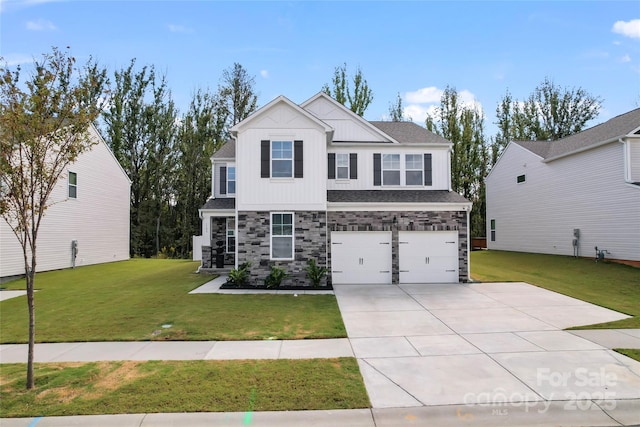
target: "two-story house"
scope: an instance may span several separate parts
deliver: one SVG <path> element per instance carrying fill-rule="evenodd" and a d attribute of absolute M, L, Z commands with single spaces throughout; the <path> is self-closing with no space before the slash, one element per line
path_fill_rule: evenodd
<path fill-rule="evenodd" d="M 489 250 L 500 250 L 573 256 L 596 257 L 596 248 L 607 258 L 622 260 L 640 261 L 640 109 L 635 109 L 576 134 L 554 141 L 513 141 L 508 144 L 486 179 L 486 194 L 487 242 Z"/>
<path fill-rule="evenodd" d="M 212 156 L 212 196 L 201 209 L 202 237 L 193 240 L 202 242 L 203 267 L 212 267 L 211 250 L 220 241 L 226 253 L 226 262 L 234 266 L 251 261 L 251 278 L 257 283 L 267 276 L 272 265 L 284 268 L 289 275 L 289 282 L 306 283 L 304 267 L 311 258 L 330 269 L 330 278 L 334 284 L 364 283 L 369 284 L 457 282 L 468 280 L 469 222 L 470 202 L 451 190 L 450 142 L 411 122 L 368 122 L 322 92 L 298 106 L 281 95 L 232 128 L 232 139 Z"/>
<path fill-rule="evenodd" d="M 37 272 L 125 260 L 129 259 L 130 209 L 130 181 L 127 175 L 95 127 L 91 124 L 88 134 L 95 144 L 90 150 L 80 154 L 74 162 L 69 165 L 58 181 L 49 199 L 50 205 L 43 217 L 37 240 Z M 24 275 L 24 259 L 21 245 L 4 219 L 0 218 L 0 281 Z"/>

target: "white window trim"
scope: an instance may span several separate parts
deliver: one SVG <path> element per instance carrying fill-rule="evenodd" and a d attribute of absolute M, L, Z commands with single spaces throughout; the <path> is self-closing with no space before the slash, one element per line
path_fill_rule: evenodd
<path fill-rule="evenodd" d="M 424 187 L 424 171 L 425 167 L 424 162 L 424 154 L 412 153 L 404 153 L 404 172 L 403 176 L 405 181 L 404 185 L 410 187 Z M 420 184 L 406 184 L 406 175 L 408 171 L 414 172 L 419 171 L 421 174 Z M 409 169 L 407 166 L 407 156 L 418 156 L 422 165 L 420 169 Z"/>
<path fill-rule="evenodd" d="M 67 176 L 68 182 L 67 193 L 68 199 L 77 199 L 78 197 L 78 175 L 77 173 L 72 171 L 68 171 L 68 178 Z M 71 174 L 74 174 L 76 179 L 76 184 L 71 184 L 71 179 L 70 181 Z M 71 197 L 70 190 L 72 186 L 75 188 L 75 197 Z"/>
<path fill-rule="evenodd" d="M 381 156 L 381 182 L 382 186 L 389 187 L 398 187 L 403 186 L 404 181 L 403 176 L 403 170 L 402 153 L 383 153 Z M 399 169 L 385 169 L 384 164 L 384 157 L 392 155 L 397 155 L 399 160 Z M 385 171 L 399 171 L 399 184 L 385 184 L 384 179 L 385 175 Z"/>
<path fill-rule="evenodd" d="M 227 195 L 231 194 L 235 195 L 237 190 L 237 170 L 235 164 L 228 164 L 226 167 L 227 175 L 226 179 L 227 183 L 226 193 Z M 235 178 L 232 180 L 229 179 L 229 168 L 233 168 L 235 172 Z M 230 192 L 229 187 L 229 182 L 232 181 L 235 183 L 235 190 L 232 192 Z"/>
<path fill-rule="evenodd" d="M 270 239 L 270 260 L 285 260 L 289 261 L 295 259 L 295 212 L 288 212 L 274 211 L 270 213 L 269 231 Z M 280 214 L 285 215 L 290 214 L 292 219 L 292 232 L 291 237 L 292 245 L 291 258 L 275 258 L 273 255 L 273 214 Z M 285 236 L 280 236 L 280 235 L 276 237 L 287 237 Z"/>
<path fill-rule="evenodd" d="M 335 179 L 341 181 L 346 181 L 350 179 L 350 153 L 335 153 L 336 158 L 335 159 Z M 339 161 L 338 160 L 338 156 L 346 156 L 347 162 L 346 168 L 347 172 L 347 174 L 346 178 L 340 178 L 338 172 L 339 168 L 345 168 L 345 166 L 338 166 Z"/>
<path fill-rule="evenodd" d="M 294 152 L 295 148 L 294 140 L 284 139 L 271 139 L 270 142 L 270 178 L 278 180 L 293 180 L 295 172 L 294 170 L 295 166 L 294 162 L 295 156 Z M 273 156 L 273 142 L 287 142 L 291 143 L 291 158 L 286 159 L 282 158 L 274 159 Z M 285 160 L 289 160 L 291 163 L 291 176 L 281 177 L 273 176 L 274 169 L 273 164 L 274 160 L 280 161 Z"/>
<path fill-rule="evenodd" d="M 235 253 L 235 246 L 237 246 L 236 229 L 235 225 L 232 231 L 233 231 L 233 235 L 229 235 L 229 220 L 234 220 L 234 224 L 236 224 L 235 217 L 227 217 L 226 219 L 226 223 L 225 244 L 225 252 L 228 253 Z M 229 251 L 229 237 L 233 237 L 235 240 L 234 250 L 233 251 Z"/>

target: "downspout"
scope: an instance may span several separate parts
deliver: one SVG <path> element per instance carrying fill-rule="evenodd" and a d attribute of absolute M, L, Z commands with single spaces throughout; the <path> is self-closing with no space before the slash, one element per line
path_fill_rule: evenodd
<path fill-rule="evenodd" d="M 471 283 L 471 245 L 470 224 L 470 213 L 471 209 L 467 208 L 465 208 L 467 216 L 467 281 Z"/>
<path fill-rule="evenodd" d="M 625 182 L 628 183 L 632 182 L 631 177 L 631 161 L 630 163 L 631 149 L 630 144 L 625 143 L 622 138 L 618 138 L 618 141 L 623 144 L 624 160 L 623 158 L 624 170 Z"/>
<path fill-rule="evenodd" d="M 448 191 L 451 192 L 452 190 L 452 178 L 451 173 L 452 175 L 451 164 L 451 153 L 452 149 L 450 146 L 450 148 L 447 152 L 447 163 L 448 183 Z"/>

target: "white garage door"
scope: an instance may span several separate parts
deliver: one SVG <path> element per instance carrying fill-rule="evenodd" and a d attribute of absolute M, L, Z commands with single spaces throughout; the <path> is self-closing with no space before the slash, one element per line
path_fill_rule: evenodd
<path fill-rule="evenodd" d="M 392 284 L 392 257 L 391 232 L 331 232 L 331 261 L 332 283 L 337 284 Z"/>
<path fill-rule="evenodd" d="M 458 231 L 399 231 L 399 277 L 400 283 L 454 283 L 459 281 L 458 242 Z"/>

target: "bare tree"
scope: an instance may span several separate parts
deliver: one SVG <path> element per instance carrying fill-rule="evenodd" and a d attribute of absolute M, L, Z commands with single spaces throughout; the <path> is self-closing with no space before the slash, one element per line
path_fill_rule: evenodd
<path fill-rule="evenodd" d="M 34 72 L 25 82 L 21 81 L 20 67 L 12 70 L 4 64 L 0 66 L 0 215 L 8 224 L 21 245 L 23 253 L 29 316 L 29 337 L 26 387 L 31 390 L 34 386 L 33 366 L 35 335 L 35 318 L 34 287 L 37 265 L 37 240 L 40 227 L 47 210 L 52 204 L 50 197 L 67 166 L 76 160 L 79 155 L 91 149 L 95 143 L 89 134 L 89 128 L 99 115 L 100 105 L 107 83 L 106 70 L 101 70 L 91 60 L 81 69 L 75 68 L 75 58 L 55 48 L 52 53 L 43 55 L 42 61 L 34 60 Z"/>

